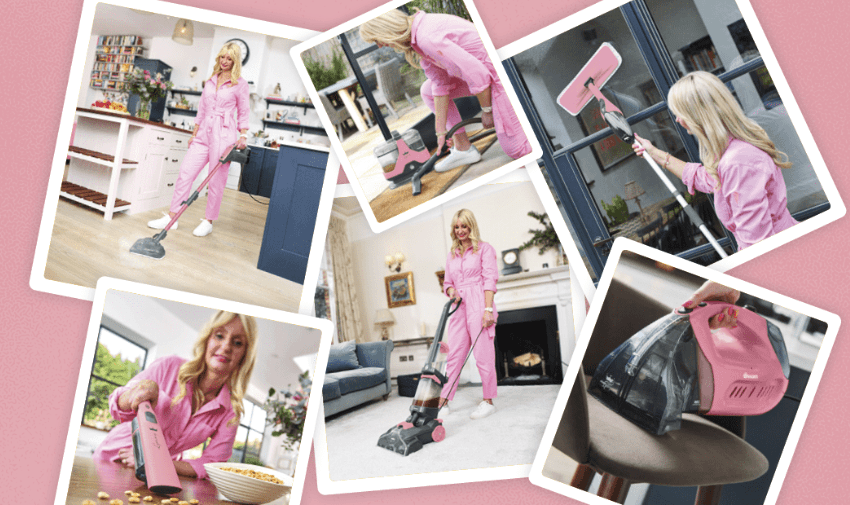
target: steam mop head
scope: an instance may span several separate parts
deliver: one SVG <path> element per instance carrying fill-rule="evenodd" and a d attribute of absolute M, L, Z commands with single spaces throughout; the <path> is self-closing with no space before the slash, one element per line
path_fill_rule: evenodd
<path fill-rule="evenodd" d="M 557 98 L 557 103 L 575 117 L 594 96 L 587 84 L 591 79 L 597 88 L 602 88 L 608 80 L 619 67 L 623 59 L 610 43 L 604 42 L 571 82 L 565 88 Z"/>
<path fill-rule="evenodd" d="M 729 307 L 727 303 L 707 302 L 692 310 L 682 309 L 659 319 L 628 339 L 599 363 L 587 391 L 608 407 L 650 432 L 658 435 L 680 428 L 682 412 L 695 412 L 713 415 L 757 415 L 767 412 L 778 404 L 787 389 L 790 366 L 783 338 L 778 328 L 755 313 L 739 307 L 738 328 L 711 330 L 708 319 Z"/>
<path fill-rule="evenodd" d="M 130 249 L 131 253 L 155 259 L 162 259 L 165 255 L 165 249 L 155 237 L 146 237 L 136 241 Z"/>

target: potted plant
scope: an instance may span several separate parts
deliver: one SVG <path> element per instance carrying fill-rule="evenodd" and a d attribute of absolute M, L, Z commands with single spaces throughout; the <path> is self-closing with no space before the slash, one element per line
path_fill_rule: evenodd
<path fill-rule="evenodd" d="M 302 437 L 311 386 L 312 382 L 307 371 L 298 376 L 300 387 L 294 391 L 277 391 L 270 387 L 268 398 L 264 405 L 264 409 L 267 413 L 267 424 L 273 427 L 272 436 L 276 437 L 285 436 L 282 446 L 288 450 L 296 449 Z"/>
<path fill-rule="evenodd" d="M 543 227 L 543 229 L 529 229 L 528 232 L 532 234 L 532 238 L 517 248 L 521 251 L 534 246 L 539 247 L 539 255 L 543 255 L 548 249 L 553 248 L 558 251 L 558 260 L 559 264 L 566 264 L 563 249 L 553 226 L 546 213 L 538 213 L 530 211 L 526 214 L 538 221 Z"/>
<path fill-rule="evenodd" d="M 612 226 L 616 226 L 623 223 L 629 219 L 629 213 L 627 205 L 624 199 L 620 195 L 616 195 L 612 199 L 611 205 L 602 200 L 601 201 L 602 206 L 609 218 Z"/>
<path fill-rule="evenodd" d="M 139 107 L 135 115 L 142 119 L 149 119 L 151 110 L 151 102 L 165 96 L 168 90 L 173 87 L 172 81 L 164 81 L 162 74 L 158 73 L 154 76 L 147 70 L 136 67 L 132 73 L 128 74 L 126 81 L 125 90 L 132 94 L 138 95 L 140 100 Z"/>

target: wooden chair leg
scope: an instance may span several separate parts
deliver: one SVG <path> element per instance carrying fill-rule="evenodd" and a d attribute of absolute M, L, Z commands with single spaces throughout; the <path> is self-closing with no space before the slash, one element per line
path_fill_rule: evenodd
<path fill-rule="evenodd" d="M 721 485 L 715 485 L 713 486 L 704 486 L 698 487 L 697 493 L 695 501 L 695 505 L 720 505 L 720 499 L 723 486 Z"/>
<path fill-rule="evenodd" d="M 597 495 L 610 500 L 616 503 L 624 503 L 630 487 L 630 483 L 626 480 L 620 477 L 617 477 L 607 473 L 603 473 L 599 489 Z"/>
<path fill-rule="evenodd" d="M 571 486 L 585 491 L 589 489 L 596 472 L 588 465 L 578 465 L 570 483 Z"/>

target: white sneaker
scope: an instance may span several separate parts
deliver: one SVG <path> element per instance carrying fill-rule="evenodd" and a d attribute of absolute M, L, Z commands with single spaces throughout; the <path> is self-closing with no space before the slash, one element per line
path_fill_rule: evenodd
<path fill-rule="evenodd" d="M 436 163 L 434 170 L 437 172 L 445 172 L 465 165 L 469 165 L 480 161 L 481 157 L 480 153 L 474 145 L 471 145 L 469 149 L 465 151 L 459 151 L 456 147 L 452 147 L 449 155 L 442 160 Z"/>
<path fill-rule="evenodd" d="M 496 407 L 492 404 L 485 401 L 482 401 L 474 411 L 470 414 L 470 418 L 474 420 L 483 418 L 488 416 L 492 414 L 496 411 Z"/>
<path fill-rule="evenodd" d="M 163 217 L 153 220 L 149 221 L 147 224 L 148 227 L 155 229 L 161 230 L 165 228 L 168 224 L 170 222 L 171 218 L 167 213 L 163 213 Z M 178 227 L 178 222 L 175 222 L 171 228 L 171 230 L 176 230 Z"/>
<path fill-rule="evenodd" d="M 211 222 L 205 219 L 201 219 L 201 224 L 196 227 L 193 231 L 193 235 L 197 237 L 203 237 L 209 235 L 212 231 L 213 227 Z"/>

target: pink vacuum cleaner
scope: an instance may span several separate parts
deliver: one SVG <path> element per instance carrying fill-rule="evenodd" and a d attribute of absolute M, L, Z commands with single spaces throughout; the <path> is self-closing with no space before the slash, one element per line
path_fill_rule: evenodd
<path fill-rule="evenodd" d="M 601 46 L 557 98 L 557 103 L 573 116 L 577 116 L 592 99 L 596 97 L 603 119 L 619 138 L 631 145 L 636 141 L 630 126 L 621 110 L 603 95 L 600 90 L 620 66 L 622 58 L 610 43 L 605 42 Z M 682 207 L 689 219 L 700 231 L 722 259 L 728 256 L 713 236 L 695 210 L 690 206 L 681 193 L 670 181 L 655 161 L 650 156 L 643 157 Z"/>
<path fill-rule="evenodd" d="M 139 405 L 136 416 L 132 421 L 131 425 L 136 478 L 144 482 L 150 491 L 160 494 L 171 494 L 180 492 L 182 488 L 178 477 L 160 425 L 149 402 L 145 401 Z"/>
<path fill-rule="evenodd" d="M 650 432 L 659 435 L 680 428 L 682 412 L 716 415 L 748 416 L 763 414 L 775 407 L 784 396 L 789 383 L 790 363 L 782 334 L 774 324 L 747 308 L 738 308 L 737 328 L 710 329 L 709 320 L 732 305 L 721 302 L 703 302 L 693 309 L 680 308 L 652 323 L 627 340 L 600 362 L 588 387 L 588 392 L 614 411 Z"/>
<path fill-rule="evenodd" d="M 428 359 L 422 370 L 408 418 L 388 430 L 379 437 L 378 446 L 405 456 L 422 449 L 425 444 L 442 441 L 447 434 L 441 420 L 437 417 L 440 409 L 440 394 L 448 379 L 445 375 L 446 355 L 449 347 L 441 340 L 449 316 L 459 309 L 461 303 L 459 299 L 453 311 L 451 308 L 454 298 L 445 304 L 436 332 L 436 335 L 429 351 Z"/>
<path fill-rule="evenodd" d="M 374 153 L 383 167 L 385 177 L 390 183 L 390 189 L 394 189 L 410 182 L 412 183 L 412 193 L 414 197 L 421 193 L 421 178 L 432 170 L 437 160 L 447 152 L 448 146 L 444 144 L 443 149 L 430 155 L 427 148 L 416 130 L 409 130 L 402 136 L 396 131 L 392 131 L 392 140 L 375 148 Z M 467 125 L 481 122 L 481 118 L 472 118 L 459 122 L 447 132 L 446 139 L 450 139 L 458 129 Z"/>

